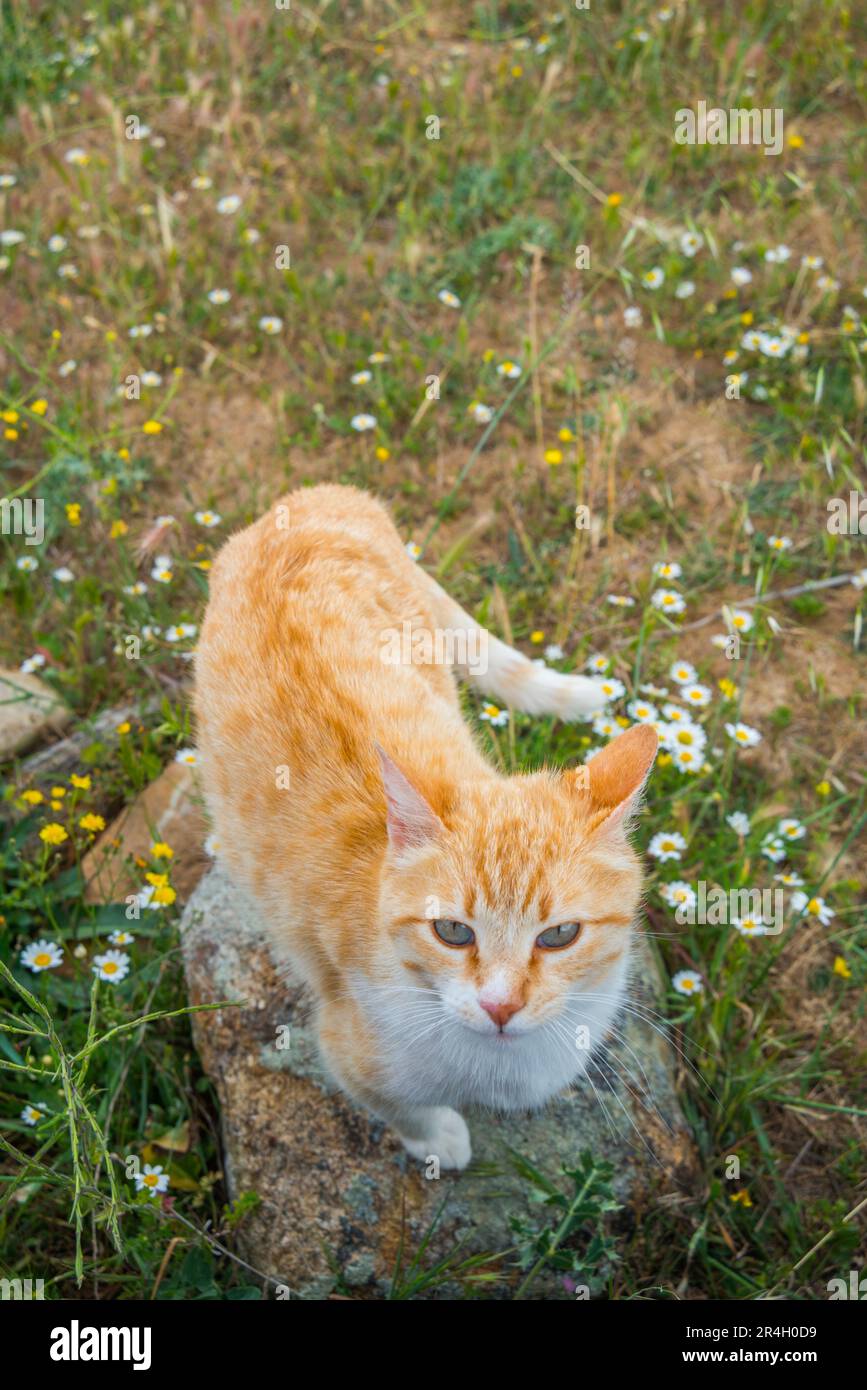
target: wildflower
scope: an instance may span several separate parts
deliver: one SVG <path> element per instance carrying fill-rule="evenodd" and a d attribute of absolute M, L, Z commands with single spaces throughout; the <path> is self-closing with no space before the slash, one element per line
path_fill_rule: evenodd
<path fill-rule="evenodd" d="M 764 254 L 764 258 L 767 263 L 776 264 L 783 264 L 789 260 L 791 256 L 791 249 L 783 243 L 775 247 L 767 249 Z"/>
<path fill-rule="evenodd" d="M 171 565 L 170 557 L 163 555 L 157 557 L 154 566 L 150 572 L 151 578 L 157 582 L 165 584 L 170 583 L 173 577 L 173 573 Z"/>
<path fill-rule="evenodd" d="M 670 860 L 680 860 L 687 845 L 683 836 L 678 832 L 658 832 L 650 841 L 647 852 L 649 856 L 663 862 Z"/>
<path fill-rule="evenodd" d="M 521 375 L 522 369 L 518 363 L 507 360 L 500 363 L 497 368 L 498 375 L 508 379 L 516 379 Z"/>
<path fill-rule="evenodd" d="M 805 825 L 797 819 L 791 818 L 786 818 L 779 821 L 777 829 L 777 835 L 784 839 L 795 840 L 803 838 L 807 833 Z"/>
<path fill-rule="evenodd" d="M 135 1186 L 137 1192 L 146 1191 L 152 1198 L 164 1192 L 169 1188 L 169 1175 L 164 1172 L 161 1165 L 151 1165 L 146 1163 L 141 1170 L 134 1175 Z"/>
<path fill-rule="evenodd" d="M 28 573 L 33 572 L 38 568 L 38 562 L 33 556 L 25 555 L 18 558 L 16 562 L 16 568 L 20 571 Z"/>
<path fill-rule="evenodd" d="M 669 883 L 661 884 L 659 888 L 660 895 L 669 906 L 690 908 L 694 906 L 697 900 L 697 896 L 690 884 L 680 880 L 675 880 Z"/>
<path fill-rule="evenodd" d="M 796 873 L 792 871 L 786 871 L 774 875 L 774 881 L 782 884 L 787 887 L 802 887 L 805 881 Z"/>
<path fill-rule="evenodd" d="M 140 596 L 147 593 L 147 585 L 142 581 L 137 581 L 129 585 L 123 586 L 122 592 L 129 596 Z"/>
<path fill-rule="evenodd" d="M 150 435 L 155 435 L 161 432 L 163 428 L 162 423 L 153 419 L 149 419 L 143 424 L 142 429 L 143 433 Z"/>
<path fill-rule="evenodd" d="M 836 292 L 840 287 L 840 281 L 833 277 L 828 275 L 822 275 L 817 278 L 816 283 L 818 288 L 826 292 Z"/>
<path fill-rule="evenodd" d="M 726 700 L 734 700 L 738 692 L 738 687 L 729 678 L 723 677 L 718 682 L 718 687 Z"/>
<path fill-rule="evenodd" d="M 113 984 L 119 983 L 128 974 L 130 958 L 127 953 L 113 949 L 94 957 L 92 968 L 100 979 Z"/>
<path fill-rule="evenodd" d="M 747 1189 L 743 1188 L 729 1194 L 729 1198 L 733 1203 L 737 1203 L 741 1205 L 746 1209 L 751 1208 L 753 1204 Z"/>
<path fill-rule="evenodd" d="M 468 408 L 469 412 L 477 423 L 488 424 L 493 417 L 493 410 L 488 406 L 479 402 L 472 402 Z"/>
<path fill-rule="evenodd" d="M 642 277 L 642 281 L 646 288 L 654 290 L 658 288 L 663 284 L 665 277 L 663 270 L 657 266 L 645 272 Z"/>
<path fill-rule="evenodd" d="M 105 829 L 105 822 L 102 816 L 94 813 L 87 813 L 79 819 L 79 824 L 81 828 L 88 832 L 95 833 Z"/>
<path fill-rule="evenodd" d="M 741 935 L 749 937 L 759 936 L 767 934 L 767 928 L 760 917 L 751 917 L 737 918 L 732 919 L 732 924 Z"/>
<path fill-rule="evenodd" d="M 753 626 L 753 618 L 749 613 L 743 610 L 736 609 L 732 611 L 731 618 L 732 626 L 740 632 L 747 632 L 751 630 Z"/>
<path fill-rule="evenodd" d="M 829 907 L 821 897 L 808 897 L 806 893 L 799 890 L 792 894 L 791 905 L 796 913 L 802 913 L 817 918 L 822 925 L 828 925 L 835 915 L 834 911 Z"/>
<path fill-rule="evenodd" d="M 211 834 L 206 839 L 203 847 L 206 854 L 213 858 L 216 857 L 220 847 L 220 843 L 216 835 Z"/>
<path fill-rule="evenodd" d="M 699 683 L 684 685 L 681 689 L 681 697 L 690 705 L 700 708 L 707 706 L 710 702 L 713 693 L 708 687 Z"/>
<path fill-rule="evenodd" d="M 680 994 L 687 996 L 701 993 L 703 989 L 702 977 L 697 971 L 683 970 L 676 973 L 672 978 L 672 987 Z"/>
<path fill-rule="evenodd" d="M 444 289 L 439 292 L 437 297 L 439 301 L 447 307 L 457 309 L 461 307 L 461 301 L 452 291 Z"/>
<path fill-rule="evenodd" d="M 801 266 L 807 269 L 820 269 L 824 265 L 824 261 L 822 257 L 811 254 L 808 254 L 801 257 Z"/>
<path fill-rule="evenodd" d="M 35 1126 L 43 1117 L 43 1112 L 31 1105 L 27 1103 L 20 1113 L 20 1118 L 23 1123 L 29 1126 Z"/>
<path fill-rule="evenodd" d="M 852 972 L 843 956 L 837 956 L 834 961 L 833 972 L 842 978 L 849 979 L 852 977 Z"/>
<path fill-rule="evenodd" d="M 753 277 L 751 272 L 744 267 L 737 266 L 733 268 L 731 272 L 731 278 L 736 286 L 742 287 L 750 283 Z"/>
<path fill-rule="evenodd" d="M 680 247 L 682 254 L 690 258 L 694 257 L 704 244 L 704 239 L 700 234 L 693 232 L 684 232 L 680 238 Z"/>
<path fill-rule="evenodd" d="M 25 240 L 25 236 L 22 232 L 12 229 L 0 231 L 0 245 L 7 246 L 13 246 L 19 244 Z"/>
<path fill-rule="evenodd" d="M 19 668 L 20 672 L 24 674 L 30 674 L 42 667 L 46 664 L 46 658 L 42 654 L 37 653 L 23 661 Z"/>
<path fill-rule="evenodd" d="M 71 774 L 69 779 L 73 788 L 80 790 L 91 790 L 91 778 L 89 774 L 80 775 L 76 774 Z"/>
<path fill-rule="evenodd" d="M 218 306 L 224 305 L 231 299 L 231 295 L 228 290 L 221 288 L 217 288 L 208 292 L 207 297 L 211 304 Z"/>
<path fill-rule="evenodd" d="M 751 826 L 749 818 L 743 811 L 734 811 L 726 817 L 727 824 L 733 829 L 738 836 L 744 837 L 749 833 Z"/>
<path fill-rule="evenodd" d="M 189 748 L 178 749 L 175 755 L 174 762 L 183 763 L 190 766 L 196 765 L 197 761 L 197 755 L 196 750 Z"/>
<path fill-rule="evenodd" d="M 422 552 L 422 549 L 420 544 L 414 541 L 406 542 L 405 550 L 412 560 L 418 559 Z"/>
<path fill-rule="evenodd" d="M 208 191 L 212 186 L 212 179 L 207 175 L 195 175 L 191 181 L 191 186 L 194 190 L 201 191 Z"/>
<path fill-rule="evenodd" d="M 80 519 L 81 503 L 66 503 L 65 510 L 70 525 L 77 526 L 80 524 Z"/>
<path fill-rule="evenodd" d="M 669 752 L 675 753 L 678 749 L 691 749 L 696 754 L 702 754 L 706 744 L 706 734 L 701 727 L 688 720 L 673 723 L 662 729 L 662 742 Z"/>
<path fill-rule="evenodd" d="M 695 292 L 696 287 L 694 282 L 687 280 L 680 281 L 675 289 L 675 297 L 680 300 L 684 300 L 692 296 Z"/>
<path fill-rule="evenodd" d="M 63 960 L 62 948 L 59 944 L 47 939 L 40 939 L 27 945 L 20 957 L 21 963 L 34 973 L 57 968 L 62 964 Z"/>
<path fill-rule="evenodd" d="M 627 713 L 639 723 L 654 723 L 659 717 L 659 713 L 656 707 L 651 702 L 642 700 L 634 700 L 627 705 Z"/>
<path fill-rule="evenodd" d="M 607 206 L 612 207 L 618 207 L 622 201 L 622 195 L 618 192 L 613 192 L 607 196 L 606 201 Z"/>
<path fill-rule="evenodd" d="M 362 413 L 353 416 L 350 422 L 352 428 L 359 432 L 366 432 L 376 428 L 376 418 L 369 414 Z"/>
<path fill-rule="evenodd" d="M 638 306 L 630 305 L 623 309 L 623 320 L 625 325 L 630 328 L 639 327 L 642 321 L 642 315 L 641 310 Z"/>
<path fill-rule="evenodd" d="M 781 336 L 766 334 L 762 333 L 760 336 L 759 351 L 765 356 L 778 358 L 783 357 L 788 350 L 789 345 Z"/>
<path fill-rule="evenodd" d="M 564 655 L 563 648 L 557 643 L 546 646 L 544 653 L 546 660 L 553 661 L 557 661 L 563 659 Z"/>
<path fill-rule="evenodd" d="M 608 677 L 599 684 L 599 688 L 607 701 L 618 700 L 625 692 L 625 686 L 619 679 L 612 677 Z"/>
<path fill-rule="evenodd" d="M 685 612 L 686 604 L 682 596 L 671 590 L 657 589 L 651 594 L 651 604 L 659 610 L 675 615 Z"/>
<path fill-rule="evenodd" d="M 753 747 L 761 741 L 761 733 L 755 729 L 742 722 L 735 724 L 725 723 L 725 732 L 736 742 L 745 747 Z"/>
<path fill-rule="evenodd" d="M 64 842 L 68 837 L 67 832 L 63 826 L 58 823 L 53 822 L 47 824 L 39 831 L 39 835 L 45 844 L 54 846 L 58 846 Z"/>
<path fill-rule="evenodd" d="M 135 940 L 134 935 L 125 929 L 119 929 L 110 933 L 108 939 L 113 945 L 120 946 L 124 946 L 133 944 Z"/>
<path fill-rule="evenodd" d="M 268 335 L 273 336 L 277 334 L 282 330 L 283 324 L 283 320 L 277 316 L 267 315 L 259 318 L 258 325 L 261 330 Z"/>
<path fill-rule="evenodd" d="M 675 747 L 670 755 L 675 766 L 681 771 L 694 773 L 701 770 L 702 762 L 701 754 L 692 748 L 682 747 Z"/>
<path fill-rule="evenodd" d="M 764 843 L 761 851 L 762 855 L 774 863 L 778 863 L 785 859 L 787 853 L 785 845 L 783 841 L 777 838 L 771 838 Z"/>
<path fill-rule="evenodd" d="M 240 195 L 225 195 L 219 199 L 216 205 L 216 210 L 220 215 L 225 216 L 234 214 L 241 206 L 241 200 Z"/>
<path fill-rule="evenodd" d="M 830 794 L 831 788 L 830 782 L 826 780 L 823 780 L 816 784 L 815 789 L 818 795 L 824 797 Z"/>
<path fill-rule="evenodd" d="M 90 157 L 84 149 L 79 147 L 72 147 L 64 154 L 64 161 L 70 164 L 84 167 L 89 161 Z"/>
<path fill-rule="evenodd" d="M 207 510 L 202 511 L 198 511 L 194 514 L 194 518 L 197 523 L 205 527 L 210 528 L 214 527 L 220 524 L 222 517 L 218 513 Z"/>
<path fill-rule="evenodd" d="M 75 577 L 73 571 L 67 567 L 63 566 L 53 570 L 52 576 L 58 583 L 69 583 L 73 582 Z"/>
<path fill-rule="evenodd" d="M 544 456 L 544 461 L 550 465 L 560 465 L 563 461 L 563 454 L 561 450 L 554 448 L 545 449 Z"/>
<path fill-rule="evenodd" d="M 604 674 L 608 671 L 610 664 L 610 657 L 598 653 L 589 656 L 585 664 L 586 669 L 599 673 Z"/>
<path fill-rule="evenodd" d="M 151 846 L 151 857 L 155 859 L 171 859 L 174 854 L 173 849 L 165 842 L 153 842 Z"/>
<path fill-rule="evenodd" d="M 678 684 L 682 686 L 691 684 L 697 680 L 697 673 L 694 667 L 688 662 L 680 661 L 674 663 L 670 669 L 669 674 L 670 678 Z"/>
<path fill-rule="evenodd" d="M 605 598 L 611 605 L 621 607 L 631 607 L 635 605 L 635 599 L 629 596 L 610 594 Z"/>
<path fill-rule="evenodd" d="M 611 739 L 618 736 L 621 732 L 621 728 L 615 719 L 603 714 L 595 717 L 592 724 L 593 733 L 600 737 Z"/>
<path fill-rule="evenodd" d="M 17 178 L 14 174 L 3 172 L 5 173 L 0 174 L 0 189 L 5 189 L 13 187 L 17 184 Z"/>
<path fill-rule="evenodd" d="M 507 710 L 501 710 L 495 704 L 488 704 L 484 705 L 479 717 L 495 727 L 502 727 L 508 724 L 509 720 L 509 714 Z"/>
<path fill-rule="evenodd" d="M 372 380 L 372 373 L 367 370 L 362 370 L 353 374 L 350 379 L 351 383 L 355 385 L 360 385 L 368 383 Z"/>
<path fill-rule="evenodd" d="M 21 800 L 31 805 L 37 805 L 43 802 L 44 798 L 42 792 L 35 789 L 28 789 L 21 793 Z"/>
<path fill-rule="evenodd" d="M 682 573 L 682 567 L 676 562 L 660 561 L 653 565 L 653 574 L 659 577 L 670 580 L 676 580 L 680 578 Z"/>

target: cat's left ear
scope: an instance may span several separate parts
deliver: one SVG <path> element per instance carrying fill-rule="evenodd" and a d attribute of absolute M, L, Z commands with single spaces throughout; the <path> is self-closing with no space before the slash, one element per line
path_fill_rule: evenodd
<path fill-rule="evenodd" d="M 595 834 L 621 828 L 636 809 L 656 755 L 659 740 L 655 729 L 648 725 L 635 725 L 609 742 L 587 763 L 568 774 L 574 789 L 586 792 L 590 817 L 589 832 Z"/>
<path fill-rule="evenodd" d="M 380 761 L 383 787 L 387 808 L 387 827 L 390 846 L 397 857 L 422 847 L 444 831 L 445 827 L 425 799 L 416 789 L 392 759 L 391 759 L 377 743 L 376 748 Z"/>

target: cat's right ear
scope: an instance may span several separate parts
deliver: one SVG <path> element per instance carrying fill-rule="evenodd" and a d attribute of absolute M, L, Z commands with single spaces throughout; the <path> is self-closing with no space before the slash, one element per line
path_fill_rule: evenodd
<path fill-rule="evenodd" d="M 377 743 L 376 749 L 380 762 L 383 787 L 387 808 L 387 828 L 390 847 L 398 858 L 424 846 L 445 830 L 439 818 L 397 765 Z"/>
<path fill-rule="evenodd" d="M 649 725 L 636 725 L 614 738 L 580 768 L 569 774 L 575 788 L 588 796 L 588 804 L 591 812 L 587 832 L 611 831 L 624 826 L 637 807 L 656 755 L 659 740 L 655 729 Z"/>

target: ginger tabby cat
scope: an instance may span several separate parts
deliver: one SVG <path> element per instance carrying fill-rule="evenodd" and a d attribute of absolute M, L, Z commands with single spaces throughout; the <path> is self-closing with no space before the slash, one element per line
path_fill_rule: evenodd
<path fill-rule="evenodd" d="M 475 1105 L 504 1111 L 537 1107 L 581 1075 L 590 1052 L 575 1043 L 578 1029 L 588 1029 L 591 1048 L 602 1040 L 624 993 L 640 889 L 640 867 L 624 833 L 656 754 L 657 735 L 649 726 L 634 726 L 597 753 L 585 767 L 504 776 L 486 761 L 460 711 L 458 677 L 507 705 L 568 720 L 590 717 L 604 704 L 595 681 L 540 667 L 485 632 L 409 557 L 384 506 L 358 489 L 327 485 L 294 492 L 226 544 L 214 564 L 209 602 L 196 657 L 196 712 L 204 788 L 226 868 L 260 905 L 274 951 L 304 978 L 316 1003 L 318 1035 L 326 1065 L 346 1092 L 392 1127 L 414 1157 L 461 1169 L 471 1158 L 469 1131 L 457 1108 Z"/>

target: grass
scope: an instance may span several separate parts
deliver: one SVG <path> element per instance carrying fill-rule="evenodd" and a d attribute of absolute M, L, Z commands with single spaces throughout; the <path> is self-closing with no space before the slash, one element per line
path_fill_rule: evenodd
<path fill-rule="evenodd" d="M 216 1101 L 192 1048 L 173 903 L 135 923 L 129 975 L 116 986 L 94 978 L 92 959 L 127 922 L 123 904 L 85 904 L 79 862 L 95 837 L 81 816 L 109 819 L 191 741 L 186 659 L 195 637 L 166 638 L 173 625 L 200 622 L 211 554 L 284 489 L 326 479 L 352 482 L 387 495 L 403 533 L 464 606 L 534 656 L 556 642 L 567 670 L 600 652 L 624 687 L 614 717 L 648 685 L 669 688 L 672 662 L 692 661 L 713 697 L 696 715 L 707 736 L 706 761 L 693 775 L 660 758 L 637 841 L 677 830 L 687 843 L 679 861 L 648 860 L 648 924 L 666 977 L 699 972 L 701 993 L 669 992 L 660 1007 L 686 1056 L 679 1091 L 696 1139 L 700 1176 L 690 1193 L 661 1193 L 617 1238 L 610 1297 L 826 1297 L 826 1282 L 864 1263 L 865 1026 L 863 589 L 815 584 L 864 568 L 863 535 L 828 530 L 828 499 L 863 493 L 867 268 L 860 187 L 867 143 L 865 17 L 843 3 L 672 4 L 670 17 L 628 0 L 618 8 L 503 4 L 251 6 L 93 1 L 84 17 L 13 0 L 4 8 L 0 82 L 6 126 L 0 147 L 0 230 L 22 233 L 0 245 L 3 493 L 45 499 L 45 544 L 0 536 L 4 663 L 14 669 L 34 655 L 83 730 L 95 713 L 130 701 L 141 715 L 84 742 L 72 785 L 7 768 L 0 870 L 5 887 L 0 930 L 0 1275 L 45 1277 L 48 1297 L 258 1297 L 262 1280 L 236 1260 L 235 1232 L 255 1194 L 229 1207 L 221 1181 Z M 734 887 L 769 887 L 778 871 L 795 872 L 835 913 L 826 923 L 789 905 L 783 934 L 752 940 L 713 925 L 679 926 L 658 888 L 675 879 Z M 783 151 L 674 144 L 674 111 L 703 97 L 711 104 L 782 108 Z M 602 735 L 516 714 L 496 729 L 472 708 L 481 736 L 504 769 L 581 760 Z M 419 1251 L 394 1272 L 393 1297 L 413 1297 L 464 1268 L 468 1296 L 484 1296 L 484 1276 L 461 1252 L 440 1272 Z M 153 580 L 136 547 L 159 514 L 170 514 L 171 583 Z M 753 616 L 735 661 L 711 644 L 724 602 Z M 40 937 L 62 944 L 63 966 L 33 975 L 20 952 Z M 786 816 L 807 828 L 777 866 L 765 856 L 765 839 Z M 171 1201 L 134 1192 L 136 1163 L 166 1168 Z M 796 335 L 779 361 L 740 345 L 746 332 Z M 542 1225 L 500 1256 L 517 1270 L 548 1247 Z M 741 718 L 763 735 L 755 749 L 737 749 L 724 729 Z M 685 598 L 685 613 L 671 619 L 650 601 L 662 584 Z M 554 1267 L 576 1268 L 572 1225 Z M 651 573 L 665 559 L 683 567 L 670 584 Z M 726 398 L 726 376 L 746 371 L 739 398 Z M 67 831 L 57 847 L 39 839 L 47 822 Z M 738 809 L 751 819 L 741 836 L 725 820 Z M 352 429 L 359 412 L 376 417 L 372 431 Z M 222 516 L 214 528 L 193 519 L 207 508 Z M 688 232 L 702 237 L 696 256 L 681 247 Z"/>

